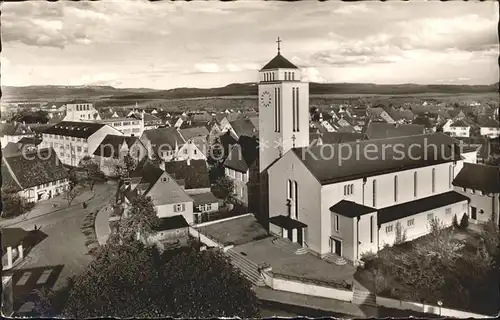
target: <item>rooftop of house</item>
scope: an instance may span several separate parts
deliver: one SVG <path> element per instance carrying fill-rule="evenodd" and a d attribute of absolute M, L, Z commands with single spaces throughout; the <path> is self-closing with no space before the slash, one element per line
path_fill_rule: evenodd
<path fill-rule="evenodd" d="M 440 208 L 463 201 L 469 201 L 469 198 L 455 191 L 448 191 L 450 192 L 443 193 L 428 197 L 383 208 L 378 210 L 377 215 L 377 224 L 379 225 L 404 218 L 423 212 L 430 211 L 436 208 Z"/>
<path fill-rule="evenodd" d="M 189 226 L 187 222 L 183 216 L 181 215 L 178 215 L 174 216 L 161 218 L 160 217 L 159 222 L 153 229 L 153 230 L 158 232 L 163 231 L 173 230 L 182 228 L 186 228 Z"/>
<path fill-rule="evenodd" d="M 209 135 L 209 133 L 208 129 L 204 126 L 201 126 L 197 127 L 193 127 L 181 129 L 179 131 L 182 137 L 187 141 L 196 137 L 205 137 Z"/>
<path fill-rule="evenodd" d="M 175 179 L 180 179 L 184 180 L 184 185 L 186 190 L 193 189 L 206 188 L 210 188 L 209 172 L 207 164 L 205 160 L 190 160 L 188 165 L 188 161 L 170 161 L 165 163 L 165 171 Z"/>
<path fill-rule="evenodd" d="M 21 190 L 28 188 L 45 184 L 54 181 L 64 179 L 70 177 L 63 165 L 59 160 L 54 150 L 50 148 L 46 148 L 31 152 L 27 152 L 24 154 L 18 154 L 10 156 L 4 156 L 2 160 L 5 164 L 2 169 L 6 169 Z"/>
<path fill-rule="evenodd" d="M 125 143 L 129 149 L 136 142 L 140 143 L 139 138 L 137 137 L 126 136 L 114 135 L 107 135 L 102 141 L 96 150 L 95 149 L 94 155 L 108 158 L 111 157 L 118 159 L 120 155 L 120 149 L 123 145 Z"/>
<path fill-rule="evenodd" d="M 8 142 L 2 149 L 2 155 L 3 157 L 10 156 L 18 154 L 22 152 L 22 147 L 20 144 L 11 142 Z"/>
<path fill-rule="evenodd" d="M 160 168 L 154 164 L 146 157 L 139 163 L 134 171 L 130 175 L 131 178 L 140 178 L 138 184 L 143 184 L 148 187 L 144 190 L 144 194 L 147 194 L 162 175 L 163 175 L 164 171 Z"/>
<path fill-rule="evenodd" d="M 238 137 L 245 136 L 252 137 L 258 134 L 257 128 L 255 127 L 250 119 L 241 119 L 239 120 L 231 121 L 230 124 L 234 131 Z"/>
<path fill-rule="evenodd" d="M 394 124 L 379 122 L 372 122 L 368 124 L 365 133 L 368 139 L 383 139 L 401 137 L 423 134 L 425 130 L 425 126 L 414 124 Z"/>
<path fill-rule="evenodd" d="M 91 136 L 105 125 L 101 123 L 87 122 L 80 122 L 64 121 L 44 130 L 43 133 L 48 134 L 53 134 L 62 136 L 66 136 L 82 138 L 88 138 Z"/>
<path fill-rule="evenodd" d="M 219 200 L 212 192 L 208 192 L 206 193 L 195 194 L 191 195 L 191 197 L 194 201 L 194 206 L 196 207 L 202 205 L 215 203 L 219 201 Z"/>
<path fill-rule="evenodd" d="M 330 145 L 330 150 L 323 150 L 324 146 L 305 147 L 291 149 L 317 179 L 323 185 L 405 170 L 406 170 L 460 160 L 460 153 L 453 139 L 443 134 L 437 133 L 385 139 L 370 140 Z M 420 146 L 415 149 L 415 145 Z"/>
<path fill-rule="evenodd" d="M 2 229 L 1 228 L 2 250 L 4 254 L 6 252 L 8 247 L 17 248 L 18 245 L 22 243 L 25 238 L 29 236 L 29 231 L 24 230 L 26 229 L 18 228 L 3 228 Z"/>
<path fill-rule="evenodd" d="M 369 213 L 377 211 L 377 209 L 366 206 L 350 201 L 342 200 L 331 207 L 330 206 L 330 211 L 347 217 L 352 218 L 360 216 Z"/>
<path fill-rule="evenodd" d="M 32 130 L 31 129 L 28 125 L 21 123 L 13 123 L 15 124 L 7 123 L 0 123 L 0 137 L 2 137 L 6 135 L 10 136 L 19 135 L 28 135 L 33 134 Z"/>
<path fill-rule="evenodd" d="M 435 121 L 434 121 L 428 117 L 424 116 L 416 116 L 412 121 L 412 125 L 419 126 L 423 127 L 423 129 L 428 128 L 433 128 L 435 125 Z"/>
<path fill-rule="evenodd" d="M 223 166 L 244 173 L 256 162 L 259 156 L 258 141 L 254 138 L 243 136 L 239 139 L 238 143 L 233 146 L 229 152 L 228 156 L 225 160 Z"/>
<path fill-rule="evenodd" d="M 143 131 L 143 136 L 152 144 L 152 148 L 156 153 L 160 145 L 168 145 L 173 151 L 177 145 L 179 148 L 186 142 L 182 136 L 177 128 L 160 128 L 156 129 Z"/>
<path fill-rule="evenodd" d="M 264 66 L 260 71 L 276 69 L 282 68 L 285 69 L 298 69 L 295 65 L 288 60 L 279 53 L 276 56 Z"/>
<path fill-rule="evenodd" d="M 455 178 L 452 185 L 459 187 L 482 191 L 485 193 L 500 193 L 500 167 L 496 166 L 491 166 L 479 164 L 468 163 L 464 163 L 464 166 Z"/>
<path fill-rule="evenodd" d="M 38 146 L 42 141 L 42 139 L 34 137 L 22 137 L 18 142 L 19 144 L 24 145 L 31 145 Z"/>
<path fill-rule="evenodd" d="M 451 127 L 470 127 L 470 124 L 469 124 L 462 119 L 460 119 L 458 120 L 453 122 L 450 126 Z"/>
<path fill-rule="evenodd" d="M 485 128 L 500 128 L 500 122 L 495 119 L 491 118 L 487 118 L 487 119 L 482 120 L 478 123 L 480 127 Z"/>
<path fill-rule="evenodd" d="M 316 145 L 318 139 L 321 139 L 322 144 L 330 144 L 343 143 L 352 142 L 360 140 L 366 140 L 366 135 L 362 133 L 342 132 L 323 132 L 325 133 L 315 134 L 312 141 L 312 145 Z"/>

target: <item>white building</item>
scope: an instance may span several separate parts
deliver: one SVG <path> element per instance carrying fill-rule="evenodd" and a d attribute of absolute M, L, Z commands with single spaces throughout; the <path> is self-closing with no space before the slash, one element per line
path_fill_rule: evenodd
<path fill-rule="evenodd" d="M 480 124 L 480 134 L 483 136 L 490 138 L 495 138 L 499 136 L 500 136 L 500 122 L 495 119 L 490 118 Z"/>
<path fill-rule="evenodd" d="M 64 192 L 69 184 L 69 176 L 59 160 L 54 150 L 46 148 L 32 152 L 20 153 L 2 158 L 2 185 L 14 188 L 18 194 L 29 202 L 37 202 L 43 200 L 49 199 Z"/>
<path fill-rule="evenodd" d="M 444 126 L 443 128 L 443 132 L 448 133 L 453 137 L 470 137 L 471 126 L 469 124 L 462 120 L 457 120 L 450 124 L 449 127 L 446 127 L 446 132 Z"/>
<path fill-rule="evenodd" d="M 105 124 L 119 131 L 126 136 L 133 136 L 140 137 L 144 130 L 144 121 L 142 118 L 138 119 L 134 117 L 121 118 L 113 117 L 109 119 L 105 119 L 94 121 L 97 123 Z"/>
<path fill-rule="evenodd" d="M 62 121 L 82 121 L 101 120 L 100 116 L 97 110 L 94 108 L 93 103 L 81 100 L 75 100 L 66 104 L 66 115 Z"/>
<path fill-rule="evenodd" d="M 0 141 L 3 148 L 10 142 L 15 143 L 19 142 L 22 138 L 29 137 L 34 137 L 34 133 L 28 125 L 20 123 L 13 123 L 15 124 L 7 123 L 0 123 Z"/>
<path fill-rule="evenodd" d="M 294 80 L 300 78 L 296 67 L 279 54 L 260 71 L 259 94 L 259 143 L 267 142 L 267 148 L 259 148 L 260 167 L 263 192 L 268 197 L 269 229 L 273 234 L 287 238 L 307 248 L 309 252 L 323 257 L 333 255 L 357 263 L 363 253 L 376 252 L 385 245 L 392 245 L 396 240 L 396 229 L 400 229 L 410 241 L 429 232 L 429 220 L 439 218 L 444 224 L 450 224 L 454 215 L 459 219 L 468 212 L 468 198 L 453 191 L 452 181 L 456 174 L 455 167 L 463 161 L 456 149 L 454 140 L 442 134 L 424 134 L 413 136 L 309 147 L 308 112 L 309 108 L 308 84 Z"/>
<path fill-rule="evenodd" d="M 39 147 L 41 148 L 50 147 L 55 150 L 61 162 L 67 165 L 75 167 L 79 165 L 81 159 L 86 156 L 92 156 L 97 148 L 105 137 L 109 134 L 118 135 L 123 135 L 121 132 L 107 125 L 103 124 L 88 122 L 77 122 L 63 121 L 43 131 L 42 136 L 42 142 Z"/>

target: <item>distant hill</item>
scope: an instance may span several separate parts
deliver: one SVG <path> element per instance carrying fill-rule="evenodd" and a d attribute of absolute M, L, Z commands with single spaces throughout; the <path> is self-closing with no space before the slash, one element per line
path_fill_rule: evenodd
<path fill-rule="evenodd" d="M 130 100 L 177 99 L 204 97 L 240 96 L 257 96 L 258 87 L 256 83 L 235 83 L 224 87 L 204 89 L 196 88 L 180 88 L 165 90 L 159 90 L 140 88 L 121 89 L 108 86 L 32 86 L 22 87 L 2 86 L 2 100 L 7 101 L 63 101 L 73 99 L 106 100 Z M 365 83 L 310 83 L 310 94 L 314 95 L 329 94 L 393 94 L 397 95 L 431 93 L 453 94 L 464 93 L 481 93 L 498 92 L 499 84 L 485 85 L 420 85 L 412 84 L 390 85 L 381 85 Z"/>

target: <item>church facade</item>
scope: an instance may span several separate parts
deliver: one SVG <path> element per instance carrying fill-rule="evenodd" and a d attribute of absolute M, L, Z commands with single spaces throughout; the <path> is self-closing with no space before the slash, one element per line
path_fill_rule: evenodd
<path fill-rule="evenodd" d="M 407 241 L 427 234 L 430 230 L 430 221 L 437 219 L 444 225 L 450 225 L 454 215 L 459 221 L 463 214 L 468 214 L 468 198 L 454 191 L 452 181 L 464 163 L 460 153 L 450 138 L 442 134 L 426 134 L 397 138 L 315 146 L 309 146 L 308 114 L 309 106 L 308 83 L 300 81 L 300 70 L 283 57 L 278 50 L 278 55 L 260 71 L 259 94 L 259 154 L 261 174 L 266 176 L 264 189 L 266 196 L 269 230 L 275 235 L 287 238 L 306 248 L 312 253 L 322 257 L 328 254 L 334 254 L 356 264 L 364 253 L 375 253 L 386 245 L 391 245 L 401 240 L 403 233 Z"/>

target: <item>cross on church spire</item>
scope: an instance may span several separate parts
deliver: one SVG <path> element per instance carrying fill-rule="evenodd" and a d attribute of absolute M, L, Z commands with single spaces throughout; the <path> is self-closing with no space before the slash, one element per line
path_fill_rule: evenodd
<path fill-rule="evenodd" d="M 280 43 L 282 42 L 278 36 L 276 43 L 277 41 L 278 49 L 278 54 L 280 54 Z"/>

